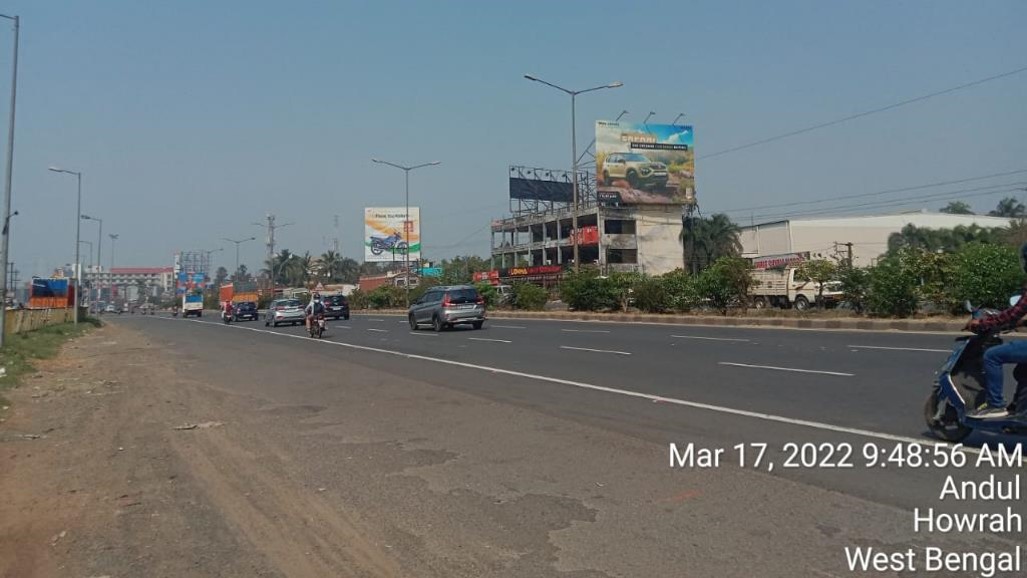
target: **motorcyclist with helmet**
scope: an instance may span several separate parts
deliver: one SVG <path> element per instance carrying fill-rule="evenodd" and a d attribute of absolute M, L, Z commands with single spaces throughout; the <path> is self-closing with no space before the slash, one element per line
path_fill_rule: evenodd
<path fill-rule="evenodd" d="M 311 323 L 316 319 L 318 315 L 323 315 L 325 311 L 325 307 L 323 302 L 319 293 L 314 293 L 311 300 L 305 308 L 306 322 L 306 327 L 309 333 L 311 327 Z"/>
<path fill-rule="evenodd" d="M 987 349 L 983 355 L 987 396 L 986 403 L 981 406 L 971 416 L 986 419 L 1004 418 L 1009 415 L 1003 396 L 1004 376 L 1002 367 L 1006 364 L 1027 363 L 1027 340 L 1011 340 L 999 345 Z M 1025 284 L 1019 299 L 1015 304 L 996 315 L 978 319 L 972 319 L 967 325 L 967 329 L 978 334 L 1015 326 L 1027 315 L 1027 284 Z M 1027 274 L 1027 242 L 1020 246 L 1019 255 L 1021 267 Z"/>

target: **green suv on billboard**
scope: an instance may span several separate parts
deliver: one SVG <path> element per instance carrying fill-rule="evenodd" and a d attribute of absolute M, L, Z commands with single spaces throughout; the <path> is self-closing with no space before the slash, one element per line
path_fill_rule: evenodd
<path fill-rule="evenodd" d="M 626 180 L 632 188 L 653 189 L 661 189 L 666 186 L 668 179 L 668 170 L 665 164 L 658 162 L 654 162 L 644 155 L 639 153 L 614 153 L 607 156 L 604 163 L 602 176 L 604 184 L 611 184 L 613 180 L 620 179 Z"/>

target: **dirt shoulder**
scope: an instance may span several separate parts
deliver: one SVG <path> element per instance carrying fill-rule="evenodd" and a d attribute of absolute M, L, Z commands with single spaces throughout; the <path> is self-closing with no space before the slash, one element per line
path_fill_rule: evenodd
<path fill-rule="evenodd" d="M 256 460 L 240 448 L 229 427 L 215 420 L 217 396 L 196 395 L 197 385 L 174 368 L 175 361 L 137 332 L 109 325 L 70 343 L 56 359 L 39 362 L 40 371 L 6 394 L 12 403 L 0 430 L 0 577 L 239 576 L 281 576 L 280 567 L 297 576 L 339 576 L 338 568 L 353 568 L 352 575 L 396 575 L 389 562 L 364 545 L 359 531 L 276 468 L 273 459 Z M 331 542 L 350 545 L 342 552 L 324 546 Z"/>

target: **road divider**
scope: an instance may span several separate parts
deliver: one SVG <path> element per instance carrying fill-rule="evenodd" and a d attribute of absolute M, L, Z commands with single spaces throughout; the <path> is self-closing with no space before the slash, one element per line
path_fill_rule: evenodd
<path fill-rule="evenodd" d="M 509 340 L 498 339 L 486 338 L 482 338 L 468 337 L 469 340 L 487 342 L 491 342 L 506 343 L 508 344 L 513 342 Z"/>
<path fill-rule="evenodd" d="M 610 333 L 610 330 L 597 330 L 575 329 L 567 329 L 565 328 L 560 330 L 564 332 L 583 333 Z"/>
<path fill-rule="evenodd" d="M 950 353 L 952 350 L 944 349 L 918 348 L 902 347 L 873 346 L 863 345 L 848 345 L 846 346 L 852 349 L 861 349 L 878 350 L 899 351 L 927 352 L 938 353 Z"/>

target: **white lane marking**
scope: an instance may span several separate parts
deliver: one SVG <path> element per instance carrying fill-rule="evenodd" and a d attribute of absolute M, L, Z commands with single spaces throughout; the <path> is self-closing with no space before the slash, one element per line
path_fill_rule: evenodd
<path fill-rule="evenodd" d="M 348 329 L 352 329 L 352 327 L 348 326 L 332 326 L 336 328 Z"/>
<path fill-rule="evenodd" d="M 875 346 L 848 345 L 849 348 L 854 349 L 890 350 L 897 351 L 933 352 L 938 353 L 950 353 L 952 350 L 944 349 L 920 348 L 897 347 Z"/>
<path fill-rule="evenodd" d="M 387 321 L 385 319 L 381 319 L 371 318 L 372 319 L 368 319 L 368 321 L 377 322 L 383 322 Z"/>
<path fill-rule="evenodd" d="M 602 353 L 606 353 L 624 355 L 631 355 L 631 353 L 627 352 L 611 350 L 607 350 L 587 348 L 576 347 L 568 346 L 560 346 L 561 349 L 584 351 Z"/>
<path fill-rule="evenodd" d="M 853 377 L 855 374 L 839 372 L 791 368 L 774 366 L 758 365 L 729 362 L 717 362 L 720 365 L 748 368 L 762 369 L 791 372 L 817 374 L 849 377 Z"/>
<path fill-rule="evenodd" d="M 690 339 L 707 340 L 716 341 L 739 342 L 749 342 L 751 339 L 737 338 L 730 338 L 712 337 L 698 336 L 676 335 L 671 335 L 672 338 L 683 339 Z"/>
<path fill-rule="evenodd" d="M 869 438 L 906 443 L 913 443 L 928 447 L 939 445 L 952 446 L 935 439 L 921 439 L 819 422 L 732 408 L 610 387 L 547 376 L 439 358 L 329 340 L 312 340 L 319 344 L 332 345 L 358 350 L 447 365 L 574 387 L 587 390 L 614 394 L 657 402 L 779 423 Z M 306 336 L 236 325 L 227 327 L 290 338 L 309 340 Z M 223 324 L 211 323 L 189 319 L 189 321 L 203 324 L 210 327 L 226 327 Z M 962 450 L 972 453 L 979 453 L 979 449 L 963 446 Z M 178 321 L 174 318 L 157 317 L 161 320 Z"/>
<path fill-rule="evenodd" d="M 367 331 L 376 332 L 388 332 L 388 330 L 382 329 L 368 328 Z"/>
<path fill-rule="evenodd" d="M 412 331 L 408 333 L 411 335 L 419 336 L 438 337 L 438 334 L 434 333 L 414 332 Z"/>
<path fill-rule="evenodd" d="M 511 343 L 513 341 L 500 339 L 482 338 L 469 337 L 468 339 L 470 340 L 488 342 Z"/>
<path fill-rule="evenodd" d="M 561 331 L 565 332 L 588 333 L 610 333 L 610 330 L 591 330 L 569 329 L 561 329 Z"/>
<path fill-rule="evenodd" d="M 526 329 L 526 327 L 522 326 L 500 325 L 490 324 L 490 327 L 495 328 L 519 329 Z"/>

